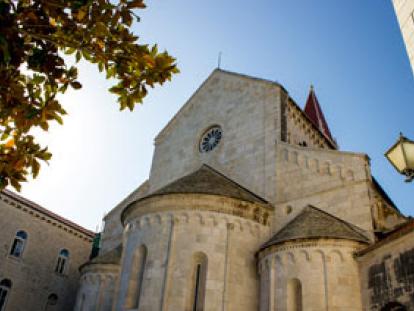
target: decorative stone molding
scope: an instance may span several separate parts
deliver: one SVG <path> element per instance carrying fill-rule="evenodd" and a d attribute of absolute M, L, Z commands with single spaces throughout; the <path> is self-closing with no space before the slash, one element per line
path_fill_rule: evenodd
<path fill-rule="evenodd" d="M 320 239 L 316 240 L 308 240 L 292 241 L 277 245 L 272 246 L 259 252 L 258 256 L 260 261 L 268 257 L 280 257 L 282 264 L 299 258 L 309 261 L 311 261 L 315 258 L 311 255 L 315 253 L 320 253 L 326 256 L 338 256 L 341 262 L 353 259 L 353 254 L 357 251 L 366 247 L 366 244 L 348 240 L 324 239 Z M 324 249 L 330 249 L 325 253 Z"/>
<path fill-rule="evenodd" d="M 293 124 L 297 128 L 301 129 L 303 134 L 307 135 L 312 144 L 321 148 L 330 148 L 327 139 L 320 132 L 311 122 L 304 114 L 303 110 L 290 98 L 289 98 L 287 102 L 286 113 L 287 117 Z"/>
<path fill-rule="evenodd" d="M 132 234 L 136 231 L 141 230 L 145 230 L 146 228 L 157 227 L 167 222 L 165 220 L 174 221 L 176 225 L 182 225 L 182 226 L 194 224 L 202 226 L 224 226 L 232 230 L 239 232 L 250 232 L 253 236 L 260 237 L 261 228 L 266 226 L 255 223 L 254 221 L 248 220 L 234 216 L 224 215 L 219 213 L 206 211 L 207 212 L 197 212 L 190 211 L 186 212 L 179 212 L 173 213 L 169 212 L 161 213 L 154 213 L 143 215 L 135 219 L 132 219 L 125 225 L 131 227 L 128 231 L 128 235 Z M 162 222 L 158 222 L 159 218 L 164 220 Z"/>
<path fill-rule="evenodd" d="M 152 225 L 155 223 L 161 224 L 170 217 L 156 215 L 167 215 L 172 214 L 185 222 L 194 221 L 194 215 L 199 223 L 203 225 L 210 220 L 204 218 L 205 212 L 212 212 L 220 214 L 234 216 L 249 220 L 261 225 L 270 226 L 270 216 L 273 210 L 273 206 L 242 201 L 238 199 L 231 198 L 213 195 L 197 194 L 170 194 L 151 197 L 147 199 L 133 203 L 124 212 L 122 218 L 124 225 L 131 222 L 132 219 L 139 220 L 139 223 L 135 221 L 135 225 L 139 227 Z M 190 221 L 190 214 L 193 216 Z M 197 212 L 193 214 L 190 212 Z"/>
<path fill-rule="evenodd" d="M 333 164 L 329 161 L 321 161 L 317 158 L 312 158 L 304 154 L 306 151 L 305 149 L 302 154 L 297 150 L 293 150 L 289 148 L 285 147 L 280 150 L 280 157 L 282 161 L 294 164 L 304 169 L 310 170 L 321 175 L 329 175 L 334 177 L 338 177 L 345 181 L 355 181 L 355 174 L 353 170 L 342 166 L 337 164 Z"/>
<path fill-rule="evenodd" d="M 91 242 L 93 238 L 92 233 L 88 235 L 81 231 L 77 230 L 73 227 L 59 221 L 45 214 L 34 209 L 30 206 L 19 202 L 0 192 L 0 200 L 8 205 L 18 209 L 40 220 L 58 228 L 59 229 L 85 241 Z"/>

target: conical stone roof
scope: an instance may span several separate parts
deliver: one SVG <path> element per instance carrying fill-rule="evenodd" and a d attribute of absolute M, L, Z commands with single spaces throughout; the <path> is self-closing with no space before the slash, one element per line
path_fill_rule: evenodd
<path fill-rule="evenodd" d="M 101 255 L 99 255 L 86 263 L 87 264 L 120 264 L 120 262 L 122 254 L 122 250 L 123 248 L 121 244 L 119 245 L 113 249 Z"/>
<path fill-rule="evenodd" d="M 268 202 L 264 199 L 245 188 L 227 177 L 209 166 L 204 164 L 200 169 L 173 182 L 149 195 L 151 197 L 159 195 L 191 193 L 194 194 L 205 194 L 218 195 L 255 203 L 267 204 Z"/>
<path fill-rule="evenodd" d="M 343 239 L 369 243 L 369 240 L 365 234 L 364 230 L 313 206 L 307 206 L 292 220 L 279 231 L 267 242 L 260 249 L 264 249 L 273 245 L 279 244 L 287 241 L 305 239 L 315 239 L 324 238 Z"/>

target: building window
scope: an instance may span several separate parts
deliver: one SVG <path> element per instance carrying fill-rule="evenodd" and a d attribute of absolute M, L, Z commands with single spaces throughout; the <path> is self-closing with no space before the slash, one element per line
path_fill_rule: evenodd
<path fill-rule="evenodd" d="M 57 262 L 55 269 L 55 272 L 59 274 L 64 274 L 66 273 L 69 257 L 69 251 L 65 249 L 62 249 L 59 254 Z"/>
<path fill-rule="evenodd" d="M 202 136 L 200 140 L 199 145 L 200 152 L 204 153 L 209 152 L 215 148 L 220 142 L 222 138 L 223 133 L 221 127 L 219 126 L 214 126 L 210 128 L 209 128 Z"/>
<path fill-rule="evenodd" d="M 54 306 L 56 306 L 58 302 L 58 296 L 54 293 L 53 293 L 49 295 L 48 298 L 45 309 L 45 311 L 52 310 L 54 310 Z"/>
<path fill-rule="evenodd" d="M 207 256 L 202 253 L 198 253 L 194 255 L 193 264 L 193 268 L 191 282 L 191 286 L 192 290 L 190 292 L 190 303 L 191 311 L 204 311 L 205 292 L 206 288 L 207 272 Z"/>
<path fill-rule="evenodd" d="M 134 256 L 130 274 L 130 278 L 128 286 L 128 291 L 125 305 L 129 309 L 138 309 L 142 292 L 146 262 L 147 260 L 147 248 L 145 245 L 141 245 L 137 250 Z"/>
<path fill-rule="evenodd" d="M 23 252 L 27 239 L 27 233 L 24 231 L 18 231 L 14 239 L 11 250 L 10 251 L 10 255 L 16 257 L 16 258 L 20 258 L 22 256 Z"/>
<path fill-rule="evenodd" d="M 12 286 L 12 282 L 8 279 L 2 279 L 4 280 L 0 281 L 0 311 L 5 311 L 6 306 L 8 297 Z"/>
<path fill-rule="evenodd" d="M 303 310 L 302 303 L 302 287 L 301 282 L 297 279 L 296 278 L 288 281 L 287 288 L 287 311 L 301 311 Z"/>

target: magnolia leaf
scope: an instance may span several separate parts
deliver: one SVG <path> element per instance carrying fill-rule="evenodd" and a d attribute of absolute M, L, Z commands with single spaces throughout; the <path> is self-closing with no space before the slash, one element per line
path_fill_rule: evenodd
<path fill-rule="evenodd" d="M 138 8 L 142 9 L 146 8 L 146 5 L 145 5 L 143 0 L 135 0 L 128 2 L 127 7 L 130 8 Z"/>
<path fill-rule="evenodd" d="M 40 163 L 38 161 L 34 160 L 33 159 L 32 168 L 33 178 L 36 178 L 38 176 L 40 169 Z"/>
<path fill-rule="evenodd" d="M 15 146 L 15 142 L 14 138 L 12 138 L 8 140 L 4 146 L 7 148 L 13 148 Z"/>
<path fill-rule="evenodd" d="M 78 21 L 82 21 L 86 15 L 87 13 L 88 8 L 86 7 L 84 7 L 80 9 L 75 16 Z"/>
<path fill-rule="evenodd" d="M 61 94 L 65 93 L 69 86 L 76 90 L 81 88 L 76 66 L 67 66 L 66 59 L 59 55 L 60 51 L 66 54 L 75 56 L 76 65 L 82 58 L 91 63 L 97 63 L 99 71 L 104 72 L 108 80 L 114 78 L 113 84 L 109 91 L 116 96 L 121 110 L 133 110 L 136 104 L 141 103 L 147 94 L 147 88 L 162 84 L 178 72 L 174 58 L 164 52 L 160 54 L 156 45 L 151 47 L 138 41 L 138 36 L 132 33 L 131 26 L 134 18 L 140 19 L 132 10 L 146 8 L 143 0 L 89 0 L 57 1 L 58 7 L 45 0 L 15 0 L 1 2 L 0 24 L 2 28 L 0 35 L 1 109 L 0 127 L 2 131 L 0 137 L 0 190 L 10 184 L 18 190 L 29 175 L 38 176 L 41 167 L 40 161 L 46 162 L 53 156 L 46 148 L 39 145 L 34 136 L 29 134 L 38 128 L 48 131 L 52 120 L 62 124 L 66 112 L 58 101 Z M 26 24 L 40 27 L 21 27 Z M 18 15 L 14 11 L 14 6 L 18 8 Z"/>
<path fill-rule="evenodd" d="M 81 83 L 77 82 L 79 81 L 73 81 L 75 82 L 71 82 L 70 84 L 72 88 L 76 89 L 80 89 L 82 87 Z"/>

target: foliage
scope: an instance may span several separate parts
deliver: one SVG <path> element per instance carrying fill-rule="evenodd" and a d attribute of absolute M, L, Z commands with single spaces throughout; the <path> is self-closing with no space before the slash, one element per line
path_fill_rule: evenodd
<path fill-rule="evenodd" d="M 82 59 L 97 65 L 100 71 L 106 73 L 106 78 L 115 80 L 115 84 L 109 90 L 117 96 L 121 111 L 126 108 L 132 110 L 147 94 L 147 88 L 162 84 L 178 71 L 174 59 L 166 52 L 159 52 L 156 45 L 151 47 L 144 44 L 138 44 L 138 37 L 133 34 L 130 28 L 134 20 L 140 21 L 134 10 L 146 8 L 142 0 L 120 0 L 116 1 L 102 0 L 0 0 L 0 190 L 10 184 L 19 191 L 22 183 L 31 175 L 35 178 L 39 172 L 41 161 L 47 161 L 52 157 L 46 146 L 42 148 L 33 135 L 33 129 L 40 128 L 47 131 L 52 120 L 62 124 L 65 111 L 56 96 L 66 91 L 69 86 L 75 90 L 82 87 L 77 78 L 77 67 L 66 65 L 62 53 L 73 55 L 77 63 Z"/>

